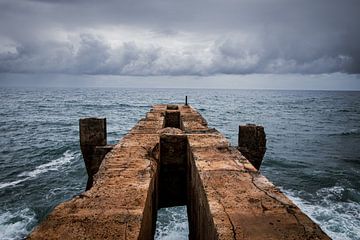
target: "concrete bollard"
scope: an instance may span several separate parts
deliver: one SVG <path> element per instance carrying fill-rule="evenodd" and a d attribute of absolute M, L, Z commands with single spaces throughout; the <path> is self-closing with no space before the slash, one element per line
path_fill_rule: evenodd
<path fill-rule="evenodd" d="M 160 144 L 159 148 L 160 152 L 159 185 L 159 208 L 174 206 L 179 206 L 187 204 L 187 147 L 188 141 L 186 135 L 174 134 L 165 133 L 160 135 Z"/>
<path fill-rule="evenodd" d="M 266 151 L 266 135 L 262 126 L 258 126 L 254 124 L 249 124 L 245 125 L 239 125 L 238 145 L 238 149 L 252 164 L 255 168 L 259 170 L 264 156 Z"/>
<path fill-rule="evenodd" d="M 112 146 L 108 146 L 107 143 L 106 118 L 85 118 L 79 120 L 80 136 L 80 145 L 86 168 L 88 176 L 88 180 L 86 190 L 89 190 L 92 186 L 93 181 L 93 177 L 97 172 L 104 157 L 112 148 Z"/>

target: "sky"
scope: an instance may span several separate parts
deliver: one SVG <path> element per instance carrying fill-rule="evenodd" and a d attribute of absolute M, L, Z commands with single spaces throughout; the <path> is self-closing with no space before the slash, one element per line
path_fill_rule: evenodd
<path fill-rule="evenodd" d="M 84 84 L 93 84 L 93 77 L 128 86 L 138 86 L 145 79 L 157 79 L 157 85 L 166 85 L 169 78 L 184 80 L 189 87 L 199 85 L 199 78 L 202 85 L 208 84 L 221 87 L 224 80 L 228 84 L 251 86 L 258 88 L 266 88 L 269 82 L 280 78 L 279 88 L 297 88 L 304 84 L 303 88 L 309 88 L 309 79 L 313 79 L 315 88 L 356 89 L 360 90 L 359 78 L 360 70 L 360 0 L 354 0 L 166 0 L 107 0 L 101 1 L 87 0 L 0 0 L 0 84 L 7 85 L 22 83 L 52 85 L 55 79 L 66 86 L 66 75 Z M 179 85 L 177 80 L 172 80 L 172 84 Z M 41 79 L 37 82 L 34 77 Z"/>

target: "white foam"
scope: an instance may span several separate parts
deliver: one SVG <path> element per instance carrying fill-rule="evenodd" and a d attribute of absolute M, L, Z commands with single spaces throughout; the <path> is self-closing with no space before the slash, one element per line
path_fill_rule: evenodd
<path fill-rule="evenodd" d="M 29 209 L 27 208 L 26 208 L 14 213 L 8 212 L 0 213 L 0 239 L 3 240 L 9 240 L 22 239 L 27 235 L 29 230 L 28 227 L 29 225 L 34 223 L 35 219 L 35 213 Z"/>
<path fill-rule="evenodd" d="M 27 177 L 27 178 L 20 179 L 12 182 L 8 182 L 0 183 L 0 189 L 5 188 L 10 186 L 14 186 L 29 179 L 31 177 Z"/>
<path fill-rule="evenodd" d="M 299 197 L 303 192 L 289 191 L 284 191 L 287 196 L 295 203 L 314 221 L 319 224 L 322 229 L 334 240 L 347 240 L 360 239 L 360 203 L 346 201 L 341 201 L 341 195 L 343 194 L 344 188 L 340 186 L 336 186 L 328 188 L 323 188 L 317 191 L 313 199 L 318 199 L 314 202 L 310 202 Z"/>
<path fill-rule="evenodd" d="M 160 209 L 158 212 L 158 220 L 156 226 L 155 239 L 160 240 L 177 240 L 188 239 L 189 230 L 188 227 L 188 222 L 186 210 L 185 206 L 181 207 L 175 207 Z M 166 218 L 166 220 L 163 219 Z"/>
<path fill-rule="evenodd" d="M 11 186 L 14 186 L 22 182 L 35 178 L 39 175 L 50 171 L 58 171 L 60 167 L 69 163 L 74 159 L 75 155 L 75 153 L 71 153 L 68 149 L 61 157 L 44 164 L 42 164 L 38 166 L 33 170 L 24 172 L 18 175 L 21 179 L 16 180 L 11 182 L 6 182 L 0 183 L 0 189 Z"/>
<path fill-rule="evenodd" d="M 24 172 L 18 175 L 20 177 L 26 176 L 34 178 L 39 175 L 43 173 L 45 173 L 49 171 L 57 171 L 61 166 L 66 164 L 70 162 L 74 157 L 74 153 L 71 153 L 68 149 L 60 158 L 56 159 L 44 164 L 38 166 L 32 171 L 28 172 Z"/>

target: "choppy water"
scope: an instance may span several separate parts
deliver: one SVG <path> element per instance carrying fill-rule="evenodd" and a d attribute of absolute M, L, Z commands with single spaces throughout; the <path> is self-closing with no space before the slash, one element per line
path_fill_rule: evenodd
<path fill-rule="evenodd" d="M 238 124 L 255 123 L 265 126 L 268 142 L 268 149 L 261 169 L 263 173 L 289 196 L 334 239 L 360 239 L 360 92 L 290 91 L 230 90 L 150 89 L 45 89 L 0 88 L 0 129 L 0 239 L 21 239 L 59 203 L 79 193 L 84 190 L 87 178 L 78 143 L 78 119 L 87 116 L 102 116 L 107 118 L 109 141 L 113 144 L 124 135 L 149 109 L 152 104 L 183 102 L 184 96 L 188 95 L 191 104 L 199 110 L 208 121 L 210 126 L 220 130 L 236 146 Z M 186 239 L 188 228 L 185 215 L 185 208 L 160 210 L 156 238 L 161 239 Z"/>

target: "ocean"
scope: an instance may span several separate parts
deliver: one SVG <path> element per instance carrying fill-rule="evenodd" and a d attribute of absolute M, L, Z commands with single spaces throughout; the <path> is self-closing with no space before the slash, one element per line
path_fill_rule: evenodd
<path fill-rule="evenodd" d="M 93 116 L 107 118 L 108 138 L 109 143 L 116 143 L 150 108 L 152 104 L 167 103 L 183 103 L 186 94 L 191 105 L 199 110 L 207 120 L 210 127 L 218 128 L 236 147 L 239 124 L 253 123 L 263 125 L 267 136 L 267 151 L 260 171 L 285 193 L 333 239 L 360 239 L 360 92 L 312 91 L 173 89 L 78 88 L 0 88 L 0 218 L 0 239 L 22 239 L 58 204 L 84 191 L 87 177 L 79 146 L 78 118 Z M 156 234 L 156 239 L 187 239 L 188 230 L 185 206 L 159 210 Z"/>

